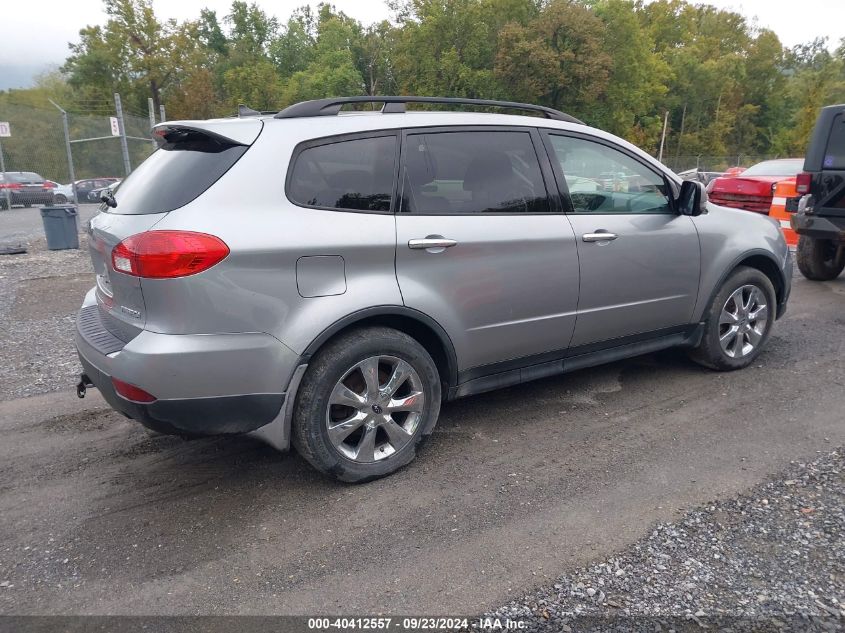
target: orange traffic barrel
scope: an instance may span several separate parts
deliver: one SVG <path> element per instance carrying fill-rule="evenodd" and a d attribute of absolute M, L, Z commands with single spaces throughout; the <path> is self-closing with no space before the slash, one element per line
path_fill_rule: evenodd
<path fill-rule="evenodd" d="M 790 222 L 790 217 L 797 209 L 799 200 L 801 196 L 796 192 L 796 180 L 792 178 L 777 183 L 775 188 L 771 208 L 770 206 L 769 216 L 778 221 L 787 243 L 791 248 L 796 248 L 798 241 L 798 236 L 791 227 Z"/>

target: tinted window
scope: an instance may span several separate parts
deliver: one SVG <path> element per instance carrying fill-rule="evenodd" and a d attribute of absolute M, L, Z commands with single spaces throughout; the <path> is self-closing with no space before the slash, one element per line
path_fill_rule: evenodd
<path fill-rule="evenodd" d="M 41 176 L 33 172 L 6 172 L 6 176 L 10 182 L 15 182 L 23 184 L 36 183 L 44 182 L 44 180 Z M 4 179 L 1 173 L 0 175 L 0 179 Z"/>
<path fill-rule="evenodd" d="M 823 161 L 823 169 L 836 169 L 840 170 L 845 169 L 845 118 L 842 114 L 838 114 L 833 121 L 825 155 Z"/>
<path fill-rule="evenodd" d="M 395 169 L 396 137 L 391 136 L 355 139 L 330 143 L 304 149 L 297 156 L 288 183 L 288 197 L 293 202 L 305 206 L 352 210 L 375 211 L 390 211 Z"/>
<path fill-rule="evenodd" d="M 549 212 L 549 204 L 536 153 L 529 132 L 474 131 L 470 132 L 451 132 L 408 135 L 406 139 L 403 193 L 403 211 L 439 214 L 464 214 L 485 212 L 526 213 Z"/>
<path fill-rule="evenodd" d="M 166 142 L 126 178 L 115 192 L 116 208 L 102 207 L 104 211 L 120 214 L 143 214 L 167 212 L 181 207 L 195 199 L 215 182 L 248 150 L 247 146 L 233 145 L 197 132 L 183 132 L 176 135 L 169 135 Z M 84 189 L 93 189 L 97 184 L 90 180 L 84 184 Z"/>
<path fill-rule="evenodd" d="M 754 165 L 743 171 L 739 175 L 740 177 L 749 176 L 794 176 L 803 170 L 803 159 L 795 159 L 793 160 L 777 160 L 765 161 Z"/>
<path fill-rule="evenodd" d="M 574 211 L 581 213 L 673 213 L 665 179 L 641 163 L 622 152 L 602 144 L 574 137 L 551 135 L 550 139 L 567 187 Z"/>

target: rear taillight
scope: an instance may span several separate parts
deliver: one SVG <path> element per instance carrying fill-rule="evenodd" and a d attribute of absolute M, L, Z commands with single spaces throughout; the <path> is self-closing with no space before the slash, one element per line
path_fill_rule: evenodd
<path fill-rule="evenodd" d="M 116 392 L 124 398 L 131 401 L 141 403 L 149 403 L 155 401 L 155 397 L 137 386 L 127 383 L 116 378 L 112 378 L 112 382 Z"/>
<path fill-rule="evenodd" d="M 21 189 L 22 185 L 19 183 L 0 183 L 0 189 Z"/>
<path fill-rule="evenodd" d="M 796 192 L 799 194 L 806 194 L 810 192 L 812 177 L 811 173 L 802 172 L 796 175 Z"/>
<path fill-rule="evenodd" d="M 114 270 L 129 275 L 145 278 L 173 278 L 193 275 L 208 269 L 223 260 L 230 252 L 228 246 L 217 237 L 207 234 L 195 232 L 161 230 L 142 233 L 128 237 L 113 248 L 111 257 Z"/>
<path fill-rule="evenodd" d="M 48 181 L 44 181 L 46 182 L 42 183 L 43 188 L 47 189 L 51 189 L 56 187 L 57 186 L 53 183 Z"/>

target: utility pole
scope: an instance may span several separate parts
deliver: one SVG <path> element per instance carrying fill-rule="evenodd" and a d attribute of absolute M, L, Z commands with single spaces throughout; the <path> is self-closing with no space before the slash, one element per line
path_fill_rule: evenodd
<path fill-rule="evenodd" d="M 123 113 L 121 99 L 119 93 L 114 93 L 115 106 L 116 110 L 116 116 L 118 120 L 121 146 L 126 177 L 131 173 L 131 166 L 129 156 Z"/>
<path fill-rule="evenodd" d="M 159 108 L 160 114 L 160 122 L 164 122 L 167 120 L 166 117 L 165 107 L 164 104 L 160 104 Z"/>
<path fill-rule="evenodd" d="M 156 149 L 157 145 L 152 135 L 152 128 L 154 128 L 156 124 L 155 117 L 155 113 L 154 102 L 152 98 L 148 98 L 148 107 L 150 126 L 150 132 L 152 140 L 153 149 Z"/>
<path fill-rule="evenodd" d="M 682 139 L 685 129 L 685 122 L 687 110 L 687 104 L 685 101 L 682 113 L 681 122 L 680 128 L 678 136 L 678 141 L 676 153 L 676 164 L 679 160 L 682 144 Z"/>
<path fill-rule="evenodd" d="M 667 129 L 669 112 L 668 110 L 665 112 L 663 126 L 659 150 L 658 161 L 661 162 L 663 161 L 663 152 Z"/>
<path fill-rule="evenodd" d="M 52 100 L 48 99 L 49 102 L 61 112 L 62 122 L 65 141 L 69 173 L 73 195 L 73 200 L 75 204 L 79 204 L 77 197 L 77 188 L 73 162 L 71 145 L 69 132 L 68 117 L 67 112 Z"/>

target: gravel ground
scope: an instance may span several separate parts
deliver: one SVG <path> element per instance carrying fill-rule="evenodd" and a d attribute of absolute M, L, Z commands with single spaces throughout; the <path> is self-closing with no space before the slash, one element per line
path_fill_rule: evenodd
<path fill-rule="evenodd" d="M 28 253 L 16 255 L 0 255 L 0 347 L 3 351 L 4 362 L 0 364 L 0 401 L 72 387 L 80 368 L 73 344 L 73 331 L 76 313 L 85 293 L 94 283 L 84 235 L 80 235 L 80 250 L 48 251 L 44 237 L 32 237 L 27 240 Z"/>
<path fill-rule="evenodd" d="M 487 616 L 526 621 L 530 629 L 540 631 L 714 629 L 721 630 L 845 630 L 845 449 L 841 448 L 807 463 L 792 462 L 790 470 L 745 494 L 689 512 L 678 522 L 658 524 L 650 534 L 625 552 L 558 578 L 553 584 L 498 609 Z"/>

